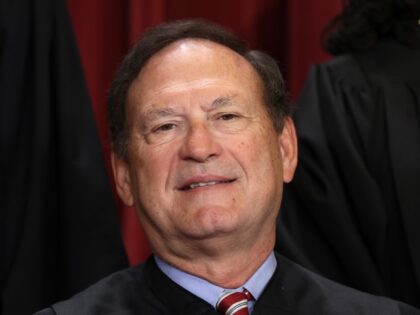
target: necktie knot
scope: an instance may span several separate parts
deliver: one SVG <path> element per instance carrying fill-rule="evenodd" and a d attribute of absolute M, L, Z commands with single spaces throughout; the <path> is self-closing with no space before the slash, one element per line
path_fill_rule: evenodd
<path fill-rule="evenodd" d="M 226 292 L 221 295 L 216 305 L 216 308 L 219 313 L 225 315 L 249 315 L 248 308 L 248 301 L 253 299 L 251 293 L 244 288 L 243 292 Z"/>

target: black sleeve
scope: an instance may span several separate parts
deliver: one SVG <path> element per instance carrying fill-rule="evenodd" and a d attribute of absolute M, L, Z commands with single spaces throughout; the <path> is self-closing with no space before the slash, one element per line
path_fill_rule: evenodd
<path fill-rule="evenodd" d="M 34 315 L 56 315 L 55 311 L 51 308 L 47 308 L 45 309 L 44 309 L 35 313 Z"/>
<path fill-rule="evenodd" d="M 420 315 L 420 310 L 417 309 L 409 305 L 403 303 L 399 303 L 399 307 L 400 313 L 402 315 Z"/>

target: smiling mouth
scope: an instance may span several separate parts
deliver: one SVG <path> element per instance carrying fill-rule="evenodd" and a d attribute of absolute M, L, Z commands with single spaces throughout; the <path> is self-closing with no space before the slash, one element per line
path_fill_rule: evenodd
<path fill-rule="evenodd" d="M 192 183 L 188 185 L 182 187 L 180 190 L 183 191 L 191 190 L 196 188 L 210 186 L 214 185 L 221 184 L 231 183 L 235 181 L 235 179 L 231 179 L 233 180 L 216 180 L 205 182 L 200 182 Z"/>

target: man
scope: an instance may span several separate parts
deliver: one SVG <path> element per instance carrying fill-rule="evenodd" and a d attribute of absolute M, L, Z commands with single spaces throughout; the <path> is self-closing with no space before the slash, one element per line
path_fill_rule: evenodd
<path fill-rule="evenodd" d="M 220 27 L 198 21 L 181 21 L 160 26 L 148 32 L 126 58 L 110 90 L 110 126 L 113 146 L 112 163 L 118 194 L 127 205 L 135 206 L 154 254 L 145 264 L 114 274 L 69 300 L 57 304 L 39 314 L 217 314 L 216 307 L 223 314 L 341 314 L 420 314 L 414 308 L 383 298 L 375 297 L 341 286 L 307 271 L 273 252 L 276 221 L 282 194 L 282 183 L 292 180 L 297 158 L 297 149 L 295 132 L 280 73 L 274 61 L 263 53 L 246 50 L 242 42 Z"/>

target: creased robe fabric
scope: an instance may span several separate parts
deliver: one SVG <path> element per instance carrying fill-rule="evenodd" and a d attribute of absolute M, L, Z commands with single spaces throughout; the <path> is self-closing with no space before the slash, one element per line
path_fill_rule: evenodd
<path fill-rule="evenodd" d="M 117 210 L 105 169 L 103 156 L 69 20 L 64 0 L 0 0 L 0 144 L 1 148 L 0 179 L 0 313 L 4 315 L 29 314 L 55 301 L 71 296 L 107 274 L 127 266 L 127 262 L 120 235 Z"/>
<path fill-rule="evenodd" d="M 312 68 L 298 103 L 294 118 L 296 124 L 299 142 L 299 159 L 294 181 L 285 188 L 283 207 L 278 222 L 277 249 L 306 266 L 332 279 L 361 290 L 391 297 L 420 307 L 420 51 L 408 48 L 390 40 L 379 43 L 371 50 L 353 55 L 344 55 Z"/>

